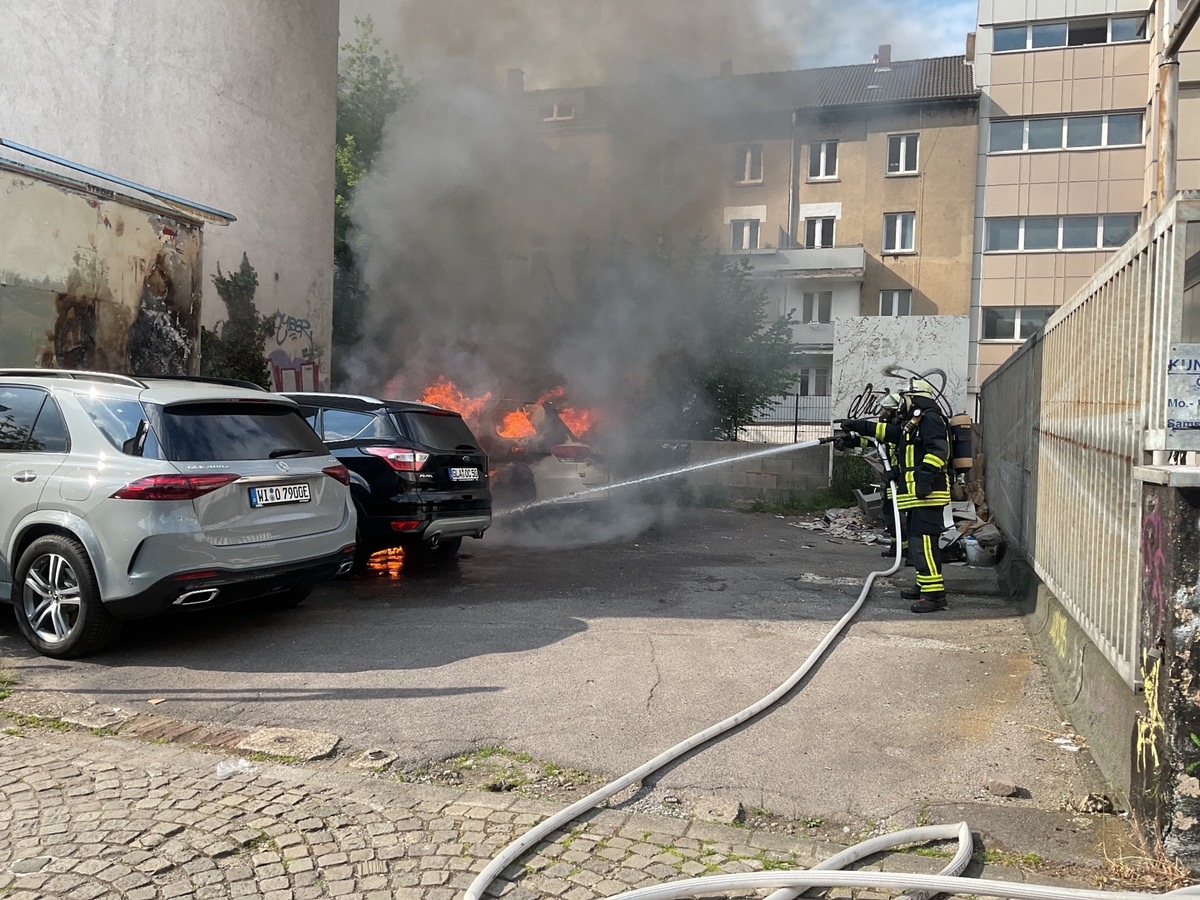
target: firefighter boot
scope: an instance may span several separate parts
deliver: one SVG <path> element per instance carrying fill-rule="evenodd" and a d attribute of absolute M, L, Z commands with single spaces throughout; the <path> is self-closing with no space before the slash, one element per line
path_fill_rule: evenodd
<path fill-rule="evenodd" d="M 945 610 L 947 607 L 947 602 L 944 593 L 924 595 L 909 608 L 914 613 L 924 613 Z"/>

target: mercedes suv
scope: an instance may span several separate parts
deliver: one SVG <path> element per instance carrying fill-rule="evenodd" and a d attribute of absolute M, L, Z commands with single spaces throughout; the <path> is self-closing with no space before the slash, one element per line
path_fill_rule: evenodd
<path fill-rule="evenodd" d="M 276 394 L 202 379 L 137 378 L 88 372 L 0 369 L 0 599 L 12 602 L 23 637 L 42 655 L 68 659 L 97 651 L 115 639 L 122 619 L 264 597 L 274 605 L 289 606 L 301 601 L 317 583 L 349 569 L 354 555 L 355 512 L 349 497 L 347 469 L 332 457 L 299 413 L 296 404 Z"/>
<path fill-rule="evenodd" d="M 457 412 L 422 403 L 331 393 L 290 393 L 304 415 L 332 453 L 349 471 L 351 493 L 358 512 L 358 567 L 363 568 L 373 552 L 398 546 L 428 562 L 452 558 L 458 553 L 464 537 L 481 538 L 492 522 L 492 499 L 489 487 L 488 459 L 470 428 Z"/>

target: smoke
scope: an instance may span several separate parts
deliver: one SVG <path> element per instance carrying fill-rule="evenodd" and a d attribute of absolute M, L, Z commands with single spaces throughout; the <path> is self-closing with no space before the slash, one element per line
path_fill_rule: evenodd
<path fill-rule="evenodd" d="M 866 62 L 884 35 L 833 34 L 851 10 L 880 12 L 881 0 L 848 0 L 832 15 L 828 6 L 787 0 L 416 0 L 343 2 L 346 12 L 372 15 L 377 33 L 419 83 L 415 97 L 390 119 L 375 165 L 357 187 L 351 209 L 351 241 L 371 297 L 364 344 L 345 364 L 354 388 L 414 399 L 443 376 L 469 395 L 530 401 L 563 383 L 569 404 L 597 406 L 606 412 L 605 449 L 614 454 L 635 438 L 661 435 L 661 419 L 692 400 L 680 400 L 681 360 L 704 357 L 712 339 L 695 307 L 694 273 L 677 263 L 692 238 L 724 227 L 715 193 L 729 183 L 730 153 L 740 120 L 713 111 L 786 113 L 791 97 L 758 93 L 749 80 L 716 78 L 723 61 L 732 60 L 738 72 L 789 70 L 835 46 L 864 46 L 856 62 Z M 541 126 L 549 96 L 528 89 L 579 86 L 568 101 L 579 120 L 556 134 Z M 524 94 L 504 89 L 510 68 L 526 72 Z"/>

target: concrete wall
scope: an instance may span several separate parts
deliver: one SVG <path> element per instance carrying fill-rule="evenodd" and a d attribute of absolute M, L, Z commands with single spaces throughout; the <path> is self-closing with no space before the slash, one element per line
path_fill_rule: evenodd
<path fill-rule="evenodd" d="M 751 500 L 761 497 L 769 501 L 785 500 L 791 492 L 806 494 L 829 486 L 830 450 L 828 444 L 715 465 L 685 474 L 687 484 L 695 491 L 718 490 L 731 500 Z M 762 451 L 769 448 L 759 444 L 691 441 L 687 464 L 696 465 Z"/>
<path fill-rule="evenodd" d="M 0 169 L 0 366 L 96 369 L 121 373 L 184 374 L 197 372 L 201 267 L 201 227 L 198 223 L 113 199 L 104 199 L 21 172 Z"/>
<path fill-rule="evenodd" d="M 278 314 L 279 328 L 267 343 L 274 360 L 288 365 L 314 359 L 327 382 L 331 322 L 335 114 L 339 3 L 326 0 L 200 0 L 184 5 L 147 0 L 98 0 L 88 4 L 9 0 L 0 5 L 0 34 L 6 35 L 0 68 L 6 98 L 0 108 L 0 136 L 187 199 L 233 213 L 239 220 L 228 227 L 208 227 L 205 238 L 202 321 L 211 326 L 226 314 L 210 278 L 218 270 L 237 269 L 244 251 L 259 275 L 257 305 L 264 314 Z"/>

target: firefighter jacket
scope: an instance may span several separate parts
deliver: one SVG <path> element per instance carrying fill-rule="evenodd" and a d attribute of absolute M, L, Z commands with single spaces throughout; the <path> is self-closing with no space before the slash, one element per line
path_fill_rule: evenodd
<path fill-rule="evenodd" d="M 898 424 L 878 423 L 875 436 L 894 445 L 899 467 L 899 479 L 897 485 L 897 505 L 902 509 L 946 506 L 950 501 L 948 467 L 949 449 L 948 426 L 935 401 L 922 397 L 913 397 L 913 410 L 906 420 Z"/>

